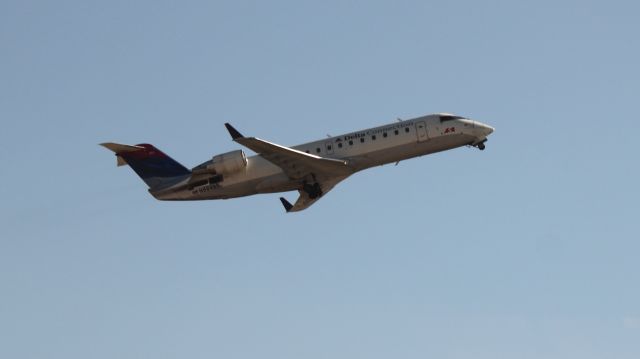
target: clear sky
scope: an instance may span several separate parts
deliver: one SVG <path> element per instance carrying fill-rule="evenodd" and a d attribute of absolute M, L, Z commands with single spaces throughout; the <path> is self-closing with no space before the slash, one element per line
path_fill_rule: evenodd
<path fill-rule="evenodd" d="M 0 11 L 0 357 L 9 358 L 461 358 L 640 358 L 640 315 L 638 111 L 640 88 L 640 7 L 635 1 L 253 1 L 3 1 Z M 229 121 L 246 134 L 289 145 L 435 112 L 453 112 L 496 127 L 485 151 L 463 148 L 362 172 L 345 181 L 309 210 L 286 216 L 276 194 L 232 200 L 176 203 L 155 201 L 130 168 L 116 168 L 114 155 L 97 145 L 102 142 L 152 143 L 188 167 L 237 148 L 222 125 Z"/>

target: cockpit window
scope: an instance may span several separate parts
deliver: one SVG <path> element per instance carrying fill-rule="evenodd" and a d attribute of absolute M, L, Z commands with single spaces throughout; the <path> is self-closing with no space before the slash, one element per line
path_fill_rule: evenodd
<path fill-rule="evenodd" d="M 448 121 L 465 119 L 464 117 L 451 115 L 441 115 L 440 118 L 440 123 Z"/>

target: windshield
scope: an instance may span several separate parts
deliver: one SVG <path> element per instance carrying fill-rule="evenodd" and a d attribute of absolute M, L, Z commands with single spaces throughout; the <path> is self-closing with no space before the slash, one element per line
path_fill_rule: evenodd
<path fill-rule="evenodd" d="M 440 117 L 440 121 L 443 122 L 455 120 L 461 120 L 465 119 L 464 117 L 451 115 L 441 115 Z"/>

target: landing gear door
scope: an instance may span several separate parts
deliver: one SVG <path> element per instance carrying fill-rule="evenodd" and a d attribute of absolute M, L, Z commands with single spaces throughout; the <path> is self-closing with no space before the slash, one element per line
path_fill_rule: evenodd
<path fill-rule="evenodd" d="M 424 121 L 419 121 L 415 123 L 417 138 L 417 142 L 422 142 L 428 140 L 427 129 L 426 122 Z"/>

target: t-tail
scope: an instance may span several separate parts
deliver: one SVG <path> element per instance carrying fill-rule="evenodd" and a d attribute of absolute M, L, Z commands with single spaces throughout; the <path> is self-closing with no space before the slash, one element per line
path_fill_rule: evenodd
<path fill-rule="evenodd" d="M 160 190 L 171 186 L 185 179 L 191 175 L 191 171 L 152 145 L 148 144 L 140 144 L 133 146 L 114 143 L 102 143 L 101 145 L 112 151 L 116 154 L 118 166 L 129 165 L 138 175 L 149 186 L 151 191 Z"/>

